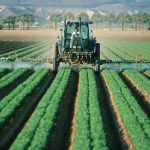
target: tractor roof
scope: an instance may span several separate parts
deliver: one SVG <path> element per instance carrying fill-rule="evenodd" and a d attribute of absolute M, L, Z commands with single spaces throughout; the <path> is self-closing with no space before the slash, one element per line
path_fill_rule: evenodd
<path fill-rule="evenodd" d="M 80 21 L 81 20 L 72 20 L 70 21 L 68 20 L 65 22 L 69 23 L 67 22 L 74 23 L 79 23 Z M 93 24 L 93 22 L 91 21 L 81 21 L 82 24 L 83 23 Z M 64 24 L 64 21 L 61 23 Z"/>
<path fill-rule="evenodd" d="M 93 22 L 91 21 L 81 21 L 83 23 L 93 24 Z M 73 23 L 77 23 L 81 22 L 78 20 L 73 20 L 69 22 Z"/>

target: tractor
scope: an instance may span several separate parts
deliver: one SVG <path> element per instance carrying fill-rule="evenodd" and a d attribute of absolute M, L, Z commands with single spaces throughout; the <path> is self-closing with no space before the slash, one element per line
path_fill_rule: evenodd
<path fill-rule="evenodd" d="M 100 43 L 98 43 L 96 42 L 96 38 L 93 37 L 93 33 L 91 27 L 91 25 L 94 23 L 90 21 L 82 21 L 80 17 L 79 20 L 75 20 L 69 21 L 65 20 L 63 23 L 61 30 L 61 36 L 59 40 L 55 43 L 53 51 L 53 56 L 52 60 L 53 66 L 53 71 L 56 72 L 57 72 L 59 65 L 60 62 L 67 63 L 70 65 L 77 65 L 84 64 L 91 65 L 95 67 L 95 71 L 98 72 L 100 71 Z"/>
<path fill-rule="evenodd" d="M 63 23 L 61 30 L 61 36 L 59 37 L 54 45 L 52 58 L 43 59 L 39 58 L 34 58 L 18 57 L 16 53 L 14 52 L 10 53 L 8 58 L 6 57 L 2 57 L 2 60 L 6 60 L 12 62 L 11 66 L 13 67 L 18 60 L 20 64 L 23 60 L 23 63 L 30 62 L 36 62 L 38 66 L 40 62 L 41 64 L 45 63 L 52 64 L 52 70 L 56 73 L 61 62 L 62 63 L 66 63 L 70 65 L 74 68 L 79 68 L 81 64 L 82 65 L 91 66 L 96 69 L 95 70 L 98 74 L 100 71 L 100 66 L 103 65 L 107 65 L 107 67 L 119 68 L 121 64 L 122 65 L 129 65 L 129 69 L 131 67 L 130 65 L 131 63 L 134 67 L 136 65 L 138 70 L 141 70 L 143 64 L 145 65 L 150 64 L 150 61 L 144 60 L 146 59 L 137 58 L 134 60 L 122 60 L 116 61 L 106 58 L 102 60 L 100 60 L 100 43 L 97 43 L 92 31 L 91 26 L 94 23 L 91 21 L 82 21 L 80 17 L 79 20 L 74 20 L 70 21 L 64 20 Z M 101 70 L 104 67 L 102 66 Z"/>

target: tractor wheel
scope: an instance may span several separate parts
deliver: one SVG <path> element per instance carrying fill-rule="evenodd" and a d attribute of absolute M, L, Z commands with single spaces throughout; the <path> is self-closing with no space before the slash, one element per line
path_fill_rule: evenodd
<path fill-rule="evenodd" d="M 100 72 L 100 63 L 97 63 L 95 66 L 95 72 L 98 73 Z"/>
<path fill-rule="evenodd" d="M 95 55 L 96 57 L 100 57 L 100 43 L 96 43 L 96 48 Z"/>
<path fill-rule="evenodd" d="M 53 57 L 53 72 L 57 72 L 58 68 L 58 63 L 56 57 Z"/>

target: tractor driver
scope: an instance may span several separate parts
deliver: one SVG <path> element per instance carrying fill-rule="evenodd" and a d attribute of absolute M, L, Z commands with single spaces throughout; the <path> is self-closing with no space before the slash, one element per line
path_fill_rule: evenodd
<path fill-rule="evenodd" d="M 72 48 L 73 44 L 73 40 L 74 36 L 80 37 L 80 42 L 82 46 L 82 40 L 80 36 L 80 31 L 79 33 L 78 27 L 75 27 L 74 32 L 72 34 L 70 44 L 70 48 Z"/>
<path fill-rule="evenodd" d="M 76 36 L 75 35 L 79 36 L 80 33 L 79 32 L 77 27 L 75 27 L 74 32 L 73 31 L 72 36 Z"/>

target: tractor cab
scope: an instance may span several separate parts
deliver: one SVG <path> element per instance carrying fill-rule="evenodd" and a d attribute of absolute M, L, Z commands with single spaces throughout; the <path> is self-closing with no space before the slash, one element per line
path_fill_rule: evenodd
<path fill-rule="evenodd" d="M 91 25 L 94 23 L 90 21 L 82 21 L 81 18 L 79 20 L 67 21 L 65 20 L 63 23 L 61 31 L 61 37 L 59 41 L 60 42 L 56 42 L 53 53 L 53 71 L 57 71 L 58 67 L 60 62 L 64 62 L 69 64 L 71 65 L 90 64 L 94 66 L 95 66 L 97 72 L 99 72 L 100 68 L 100 44 L 98 43 L 96 43 L 96 38 L 93 38 L 93 33 L 91 27 Z M 61 39 L 61 43 L 60 41 Z"/>
<path fill-rule="evenodd" d="M 63 26 L 62 31 L 61 37 L 63 42 L 64 48 L 63 46 L 63 50 L 67 52 L 70 51 L 76 51 L 80 52 L 83 51 L 88 52 L 90 49 L 91 43 L 93 38 L 92 29 L 91 31 L 91 26 L 92 22 L 85 22 L 73 21 L 69 21 L 65 23 L 67 24 Z"/>

